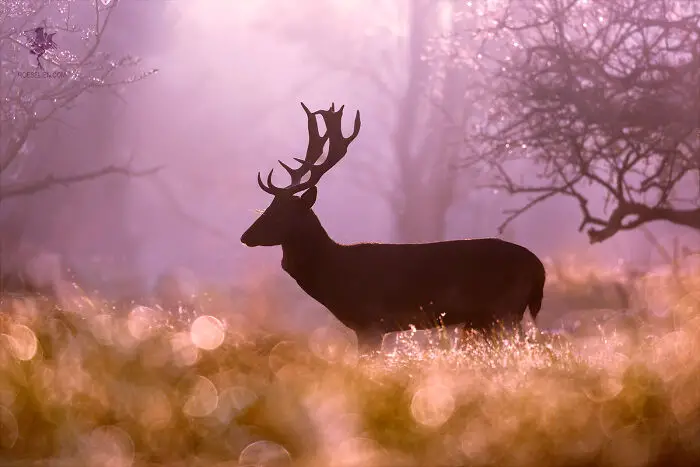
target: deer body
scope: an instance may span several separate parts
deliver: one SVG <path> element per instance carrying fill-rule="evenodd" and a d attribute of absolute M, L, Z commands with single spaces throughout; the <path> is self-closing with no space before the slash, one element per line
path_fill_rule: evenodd
<path fill-rule="evenodd" d="M 325 234 L 311 245 L 305 245 L 293 242 L 282 243 L 283 255 L 282 267 L 306 293 L 324 306 L 342 323 L 356 332 L 360 341 L 370 346 L 375 345 L 384 333 L 409 329 L 412 324 L 419 329 L 464 324 L 471 329 L 488 330 L 498 319 L 508 326 L 517 326 L 528 306 L 534 319 L 540 308 L 545 277 L 543 265 L 535 255 L 523 247 L 494 238 L 463 240 L 421 244 L 388 244 L 366 243 L 347 245 L 338 244 Z"/>
<path fill-rule="evenodd" d="M 258 176 L 260 187 L 276 196 L 270 206 L 242 236 L 241 241 L 248 246 L 266 246 L 281 245 L 283 252 L 282 267 L 306 293 L 327 308 L 338 320 L 357 333 L 358 340 L 363 346 L 376 347 L 385 332 L 407 330 L 412 325 L 419 329 L 464 324 L 469 328 L 486 331 L 499 321 L 506 326 L 517 328 L 528 307 L 534 320 L 540 310 L 545 279 L 544 266 L 538 257 L 524 247 L 495 238 L 459 240 L 419 244 L 390 244 L 364 243 L 349 245 L 338 244 L 330 238 L 312 209 L 316 199 L 318 179 L 344 155 L 348 144 L 359 132 L 359 112 L 356 119 L 354 136 L 345 139 L 340 131 L 342 108 L 337 112 L 329 110 L 312 113 L 304 106 L 308 116 L 310 140 L 306 158 L 298 170 L 282 164 L 292 177 L 293 184 L 285 189 L 272 186 L 270 173 L 266 187 Z M 325 137 L 318 135 L 315 117 L 317 113 L 323 116 L 327 129 Z M 315 165 L 325 141 L 330 140 L 327 162 Z M 311 171 L 311 176 L 307 182 L 301 182 L 301 177 Z M 293 195 L 304 190 L 300 196 Z"/>

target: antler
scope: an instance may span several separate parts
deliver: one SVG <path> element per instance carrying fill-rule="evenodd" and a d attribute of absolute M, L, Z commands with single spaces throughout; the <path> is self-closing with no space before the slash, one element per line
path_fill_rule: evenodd
<path fill-rule="evenodd" d="M 324 174 L 334 166 L 345 156 L 348 146 L 358 136 L 361 124 L 359 110 L 356 114 L 353 133 L 347 138 L 343 136 L 341 123 L 344 106 L 341 106 L 336 112 L 333 102 L 328 110 L 319 110 L 312 113 L 303 102 L 301 104 L 307 116 L 309 139 L 305 159 L 293 158 L 302 165 L 295 169 L 282 162 L 278 161 L 291 177 L 291 184 L 286 187 L 277 187 L 272 182 L 273 168 L 267 176 L 267 184 L 263 183 L 260 172 L 258 175 L 258 185 L 266 192 L 273 195 L 298 193 L 316 185 Z M 322 115 L 326 128 L 325 135 L 320 135 L 316 115 Z M 323 153 L 323 149 L 327 141 L 329 142 L 328 155 L 323 163 L 316 165 L 316 163 Z M 309 179 L 302 183 L 302 179 L 306 174 L 310 174 Z"/>

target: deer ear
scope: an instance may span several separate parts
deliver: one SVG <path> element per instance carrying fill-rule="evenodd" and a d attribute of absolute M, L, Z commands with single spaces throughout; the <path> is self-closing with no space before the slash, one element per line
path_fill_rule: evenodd
<path fill-rule="evenodd" d="M 306 204 L 307 208 L 311 208 L 314 204 L 316 200 L 317 196 L 317 189 L 314 185 L 300 196 L 300 199 Z"/>

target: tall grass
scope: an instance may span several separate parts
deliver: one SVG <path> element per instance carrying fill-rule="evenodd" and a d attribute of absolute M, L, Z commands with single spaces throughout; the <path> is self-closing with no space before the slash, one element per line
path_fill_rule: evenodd
<path fill-rule="evenodd" d="M 208 307 L 204 315 L 186 318 L 170 316 L 155 308 L 137 307 L 123 313 L 84 297 L 69 306 L 36 299 L 4 297 L 0 317 L 0 459 L 20 465 L 138 466 L 149 465 L 238 466 L 478 466 L 607 465 L 611 466 L 700 465 L 700 276 L 687 278 L 682 294 L 661 280 L 652 283 L 650 296 L 665 303 L 673 325 L 662 331 L 647 323 L 633 329 L 602 329 L 597 335 L 573 336 L 532 335 L 526 339 L 505 334 L 496 340 L 470 335 L 455 344 L 420 346 L 404 343 L 384 352 L 360 356 L 342 335 L 329 329 L 316 329 L 308 339 L 267 333 L 246 319 L 248 310 Z"/>

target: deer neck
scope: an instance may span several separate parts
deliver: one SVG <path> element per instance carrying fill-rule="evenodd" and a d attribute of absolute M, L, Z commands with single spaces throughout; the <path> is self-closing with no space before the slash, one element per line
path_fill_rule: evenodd
<path fill-rule="evenodd" d="M 307 284 L 313 281 L 321 264 L 328 256 L 329 251 L 338 245 L 332 240 L 316 216 L 313 215 L 303 230 L 293 235 L 282 244 L 283 255 L 282 262 L 282 268 L 298 282 Z"/>

